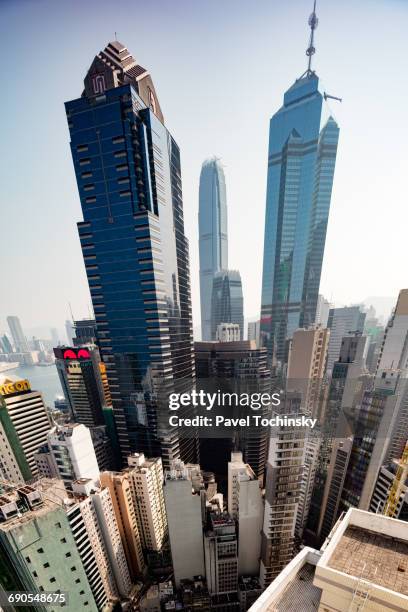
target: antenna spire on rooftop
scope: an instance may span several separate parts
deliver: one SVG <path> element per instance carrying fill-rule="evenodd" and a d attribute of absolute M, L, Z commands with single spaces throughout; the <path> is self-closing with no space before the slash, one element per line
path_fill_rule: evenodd
<path fill-rule="evenodd" d="M 310 76 L 313 72 L 311 68 L 312 60 L 312 56 L 315 54 L 316 50 L 314 46 L 314 32 L 318 25 L 318 19 L 316 13 L 316 0 L 314 0 L 313 12 L 311 14 L 308 21 L 311 30 L 310 34 L 309 45 L 306 51 L 306 55 L 308 58 L 308 65 L 305 75 Z"/>

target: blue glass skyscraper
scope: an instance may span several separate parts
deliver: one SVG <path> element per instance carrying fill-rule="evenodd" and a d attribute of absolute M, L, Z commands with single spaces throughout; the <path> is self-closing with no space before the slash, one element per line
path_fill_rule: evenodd
<path fill-rule="evenodd" d="M 244 335 L 244 309 L 241 277 L 238 270 L 223 270 L 216 273 L 213 278 L 211 300 L 211 340 L 216 340 L 217 330 L 218 326 L 223 323 L 231 323 L 238 324 L 240 329 L 240 338 L 243 339 Z"/>
<path fill-rule="evenodd" d="M 159 431 L 157 394 L 178 382 L 190 389 L 195 380 L 192 329 L 188 248 L 184 230 L 179 148 L 166 127 L 152 80 L 148 72 L 138 64 L 121 43 L 113 41 L 95 58 L 84 80 L 85 88 L 81 97 L 65 104 L 70 133 L 72 153 L 84 220 L 77 224 L 96 321 L 98 342 L 107 371 L 120 447 L 123 460 L 130 452 L 142 451 L 151 456 L 162 455 L 165 466 L 173 458 L 181 457 L 184 461 L 196 460 L 197 441 L 192 437 L 183 437 L 176 431 Z"/>
<path fill-rule="evenodd" d="M 224 171 L 219 159 L 215 158 L 204 161 L 200 175 L 199 196 L 199 240 L 200 274 L 201 327 L 202 340 L 211 340 L 211 306 L 213 279 L 215 272 L 228 269 L 228 246 L 226 189 Z"/>
<path fill-rule="evenodd" d="M 312 30 L 311 42 L 308 50 L 309 64 L 307 71 L 286 91 L 282 107 L 274 114 L 270 121 L 267 188 L 261 310 L 261 336 L 263 344 L 268 348 L 269 356 L 281 361 L 285 359 L 286 340 L 296 329 L 314 323 L 318 296 L 333 180 L 339 132 L 337 124 L 331 116 L 323 123 L 325 93 L 320 92 L 318 76 L 311 70 L 310 61 L 313 52 L 313 32 L 318 22 L 314 12 L 309 20 Z"/>

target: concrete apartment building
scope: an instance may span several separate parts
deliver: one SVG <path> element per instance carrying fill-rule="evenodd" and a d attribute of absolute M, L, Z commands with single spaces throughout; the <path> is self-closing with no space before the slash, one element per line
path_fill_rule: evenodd
<path fill-rule="evenodd" d="M 134 580 L 138 577 L 144 574 L 146 568 L 137 516 L 132 494 L 132 488 L 131 477 L 128 470 L 120 473 L 114 472 L 102 472 L 100 476 L 101 483 L 101 487 L 109 489 L 122 543 L 131 575 Z"/>
<path fill-rule="evenodd" d="M 195 576 L 205 574 L 204 559 L 203 530 L 202 499 L 200 492 L 195 492 L 188 471 L 181 461 L 171 464 L 171 468 L 165 475 L 164 495 L 175 583 L 178 589 L 182 580 L 191 580 Z"/>
<path fill-rule="evenodd" d="M 260 483 L 250 466 L 243 462 L 242 453 L 234 451 L 231 455 L 231 460 L 228 464 L 228 512 L 232 518 L 236 520 L 238 525 L 238 576 L 258 576 L 261 550 L 261 536 L 264 508 Z"/>
<path fill-rule="evenodd" d="M 320 612 L 347 612 L 361 610 L 372 612 L 404 611 L 408 609 L 408 523 L 394 519 L 352 508 L 336 524 L 329 538 L 319 551 L 305 546 L 283 570 L 250 609 L 250 612 L 259 612 L 286 611 L 309 612 L 313 610 Z"/>

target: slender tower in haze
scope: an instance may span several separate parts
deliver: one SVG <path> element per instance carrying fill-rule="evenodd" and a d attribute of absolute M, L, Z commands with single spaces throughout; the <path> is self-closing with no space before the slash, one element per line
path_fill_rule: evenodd
<path fill-rule="evenodd" d="M 228 246 L 226 189 L 224 171 L 219 159 L 214 158 L 204 161 L 201 169 L 199 191 L 199 246 L 200 270 L 201 331 L 202 341 L 212 340 L 211 327 L 211 306 L 214 275 L 219 271 L 228 269 Z"/>
<path fill-rule="evenodd" d="M 312 67 L 312 58 L 315 52 L 314 34 L 318 21 L 314 8 L 309 20 L 311 31 L 309 45 L 306 54 L 308 58 L 307 69 L 284 94 L 283 106 L 270 119 L 267 190 L 265 222 L 260 332 L 263 345 L 267 347 L 269 358 L 284 361 L 286 357 L 286 341 L 298 327 L 306 327 L 314 323 L 315 319 L 332 188 L 339 132 L 336 121 L 326 113 L 326 100 L 329 96 L 319 88 L 319 79 Z"/>

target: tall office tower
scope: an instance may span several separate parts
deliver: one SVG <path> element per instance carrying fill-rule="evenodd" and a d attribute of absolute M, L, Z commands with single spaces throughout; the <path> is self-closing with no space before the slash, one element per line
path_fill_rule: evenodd
<path fill-rule="evenodd" d="M 73 340 L 75 332 L 74 329 L 74 325 L 72 321 L 70 320 L 66 320 L 65 323 L 65 327 L 66 335 L 68 343 L 68 347 L 73 345 Z"/>
<path fill-rule="evenodd" d="M 400 577 L 405 573 L 408 551 L 408 524 L 399 520 L 351 508 L 338 522 L 329 539 L 321 550 L 308 547 L 304 547 L 278 577 L 250 608 L 250 612 L 287 611 L 328 611 L 345 612 L 356 611 L 389 612 L 397 610 L 406 610 L 408 605 L 408 591 L 406 579 Z"/>
<path fill-rule="evenodd" d="M 350 333 L 358 332 L 363 333 L 366 314 L 362 312 L 359 306 L 349 306 L 351 307 L 333 308 L 329 310 L 328 327 L 330 330 L 330 338 L 328 350 L 327 366 L 326 368 L 328 372 L 332 372 L 334 364 L 339 358 L 341 347 L 342 339 Z"/>
<path fill-rule="evenodd" d="M 96 339 L 97 335 L 97 327 L 95 319 L 84 319 L 82 320 L 75 320 L 73 324 L 75 336 L 74 335 L 73 342 L 74 346 L 80 346 L 88 344 L 95 344 Z"/>
<path fill-rule="evenodd" d="M 127 597 L 131 591 L 132 585 L 131 579 L 121 538 L 114 511 L 109 489 L 101 489 L 90 493 L 91 500 L 96 513 L 99 525 L 104 541 L 107 553 L 119 593 L 123 597 Z"/>
<path fill-rule="evenodd" d="M 316 324 L 322 326 L 320 327 L 326 328 L 327 326 L 329 313 L 331 304 L 322 294 L 319 294 L 318 297 L 316 313 L 315 322 Z"/>
<path fill-rule="evenodd" d="M 16 352 L 28 352 L 29 350 L 28 344 L 21 325 L 19 318 L 16 316 L 8 316 L 7 321 L 13 341 Z"/>
<path fill-rule="evenodd" d="M 200 176 L 199 195 L 199 240 L 200 274 L 201 324 L 201 336 L 203 341 L 214 339 L 211 330 L 211 304 L 212 284 L 215 273 L 228 268 L 228 244 L 227 211 L 225 178 L 223 168 L 219 159 L 215 158 L 207 160 L 203 163 Z"/>
<path fill-rule="evenodd" d="M 211 340 L 216 340 L 216 335 L 218 326 L 223 323 L 234 323 L 239 325 L 240 333 L 240 337 L 244 339 L 244 308 L 241 277 L 239 271 L 235 270 L 223 270 L 214 274 L 212 285 L 211 302 Z"/>
<path fill-rule="evenodd" d="M 255 321 L 251 322 L 248 322 L 247 337 L 248 340 L 253 340 L 256 342 L 257 346 L 259 346 L 260 334 L 260 321 Z"/>
<path fill-rule="evenodd" d="M 287 376 L 287 390 L 292 391 L 299 391 L 302 395 L 302 409 L 317 417 L 321 413 L 322 388 L 325 370 L 330 335 L 330 331 L 319 326 L 314 325 L 306 329 L 299 329 L 294 332 L 290 345 L 288 361 Z"/>
<path fill-rule="evenodd" d="M 314 29 L 317 24 L 317 18 L 314 12 L 309 22 L 312 33 L 310 44 L 307 52 L 309 59 L 307 71 L 285 92 L 283 105 L 271 118 L 269 136 L 267 194 L 266 203 L 261 311 L 261 330 L 262 342 L 267 347 L 270 358 L 276 357 L 277 361 L 285 361 L 286 341 L 298 327 L 307 327 L 315 322 L 317 304 L 339 133 L 337 124 L 331 115 L 323 125 L 324 103 L 323 94 L 319 89 L 319 79 L 311 67 L 311 58 L 315 51 L 313 44 Z"/>
<path fill-rule="evenodd" d="M 242 341 L 238 342 L 196 342 L 194 345 L 198 385 L 204 387 L 215 384 L 215 389 L 225 392 L 245 393 L 270 392 L 270 372 L 266 365 L 267 355 L 265 348 L 256 348 L 255 341 Z M 258 428 L 254 431 L 248 432 L 248 428 L 236 428 L 229 438 L 218 438 L 215 446 L 212 439 L 200 439 L 200 464 L 203 469 L 215 472 L 218 483 L 226 478 L 227 463 L 232 450 L 242 450 L 245 462 L 249 464 L 258 478 L 262 479 L 264 473 L 267 456 L 268 438 L 267 428 Z M 266 416 L 270 413 L 270 406 L 261 406 L 257 413 Z"/>
<path fill-rule="evenodd" d="M 395 507 L 389 509 L 389 496 L 391 491 L 394 490 L 396 480 L 401 475 L 397 475 L 400 462 L 396 460 L 391 463 L 381 466 L 370 502 L 369 511 L 374 513 L 383 514 L 386 509 L 388 515 L 408 522 L 408 480 L 406 472 L 403 471 L 402 476 L 399 480 L 400 483 L 396 491 L 396 500 Z"/>
<path fill-rule="evenodd" d="M 183 462 L 173 462 L 170 469 L 165 475 L 164 495 L 168 525 L 172 562 L 176 587 L 179 588 L 182 580 L 191 579 L 199 575 L 204 575 L 204 558 L 203 535 L 202 504 L 200 492 L 196 492 L 192 486 L 190 475 Z"/>
<path fill-rule="evenodd" d="M 100 366 L 100 358 L 98 348 L 90 346 L 73 348 L 63 346 L 54 349 L 55 361 L 64 395 L 70 407 L 75 422 L 84 424 L 88 427 L 92 427 L 105 424 L 103 409 L 105 402 L 105 395 Z"/>
<path fill-rule="evenodd" d="M 231 517 L 237 521 L 238 527 L 238 570 L 239 576 L 259 576 L 259 563 L 261 548 L 261 533 L 264 509 L 260 482 L 249 465 L 244 463 L 241 452 L 232 452 L 231 460 L 228 464 L 228 511 Z"/>
<path fill-rule="evenodd" d="M 235 521 L 226 513 L 211 513 L 209 517 L 209 527 L 205 534 L 204 540 L 205 562 L 205 566 L 208 589 L 211 595 L 219 595 L 237 592 L 238 586 L 238 545 Z"/>
<path fill-rule="evenodd" d="M 51 334 L 51 339 L 53 347 L 53 348 L 59 346 L 60 344 L 59 334 L 57 329 L 55 328 L 51 328 L 50 332 Z"/>
<path fill-rule="evenodd" d="M 29 380 L 19 380 L 16 376 L 0 376 L 0 414 L 1 428 L 0 447 L 11 447 L 12 453 L 7 460 L 13 462 L 15 469 L 20 471 L 22 477 L 27 481 L 38 475 L 38 470 L 35 460 L 35 454 L 39 448 L 46 443 L 51 424 L 41 392 L 31 390 Z"/>
<path fill-rule="evenodd" d="M 381 348 L 379 360 L 377 368 L 377 375 L 381 375 L 381 371 L 385 369 L 404 369 L 408 367 L 408 289 L 402 289 L 399 294 L 396 306 L 385 330 L 383 343 Z"/>
<path fill-rule="evenodd" d="M 2 495 L 0 499 L 0 555 L 2 571 L 2 587 L 10 590 L 27 591 L 36 593 L 61 590 L 68 593 L 69 599 L 64 608 L 69 612 L 86 609 L 92 612 L 102 612 L 95 599 L 64 507 L 62 502 L 54 501 L 51 488 L 43 495 L 38 490 L 26 485 L 15 492 Z M 58 500 L 58 490 L 54 497 Z"/>
<path fill-rule="evenodd" d="M 111 495 L 113 507 L 129 569 L 133 580 L 135 580 L 145 573 L 146 566 L 144 558 L 140 531 L 138 524 L 136 512 L 135 499 L 132 495 L 132 485 L 131 476 L 128 471 L 119 472 L 113 472 L 105 471 L 100 474 L 101 487 L 109 489 Z"/>
<path fill-rule="evenodd" d="M 118 592 L 116 583 L 94 506 L 89 496 L 85 496 L 67 510 L 67 516 L 74 539 L 98 609 L 103 610 L 108 605 L 110 601 L 118 599 Z"/>
<path fill-rule="evenodd" d="M 167 431 L 159 438 L 157 422 L 157 397 L 160 390 L 165 396 L 175 384 L 190 389 L 194 383 L 194 364 L 189 273 L 188 243 L 184 231 L 179 148 L 166 127 L 151 77 L 134 59 L 123 44 L 113 41 L 95 57 L 85 78 L 85 88 L 82 97 L 65 104 L 71 139 L 71 148 L 84 219 L 78 227 L 96 321 L 102 360 L 106 364 L 123 463 L 131 451 L 146 451 L 151 455 L 162 455 L 166 464 L 175 457 L 194 461 L 198 440 L 175 429 Z"/>
<path fill-rule="evenodd" d="M 295 531 L 299 508 L 299 503 L 301 488 L 301 481 L 304 468 L 305 454 L 305 446 L 304 433 L 295 429 L 281 427 L 271 431 L 271 436 L 269 444 L 269 454 L 266 469 L 265 498 L 265 508 L 262 532 L 262 542 L 260 572 L 260 579 L 263 589 L 267 586 L 291 560 L 295 553 Z M 286 402 L 292 402 L 296 408 L 292 409 L 290 405 L 285 406 L 284 414 L 298 413 L 300 404 L 300 396 L 289 398 L 287 393 Z"/>
<path fill-rule="evenodd" d="M 216 340 L 222 342 L 227 342 L 240 341 L 240 328 L 238 324 L 234 323 L 222 323 L 218 325 L 216 332 Z"/>
<path fill-rule="evenodd" d="M 163 490 L 163 484 L 164 478 L 161 458 L 146 459 L 143 454 L 135 453 L 128 457 L 129 473 L 131 480 L 133 498 L 136 502 L 136 515 L 143 548 L 149 559 L 162 554 L 165 548 L 168 537 L 168 529 Z"/>
<path fill-rule="evenodd" d="M 90 431 L 88 428 L 81 424 L 66 424 L 68 425 L 56 426 L 48 433 L 48 449 L 51 454 L 58 477 L 63 481 L 67 489 L 71 489 L 73 481 L 80 479 L 91 479 L 95 484 L 99 484 L 99 469 Z"/>

